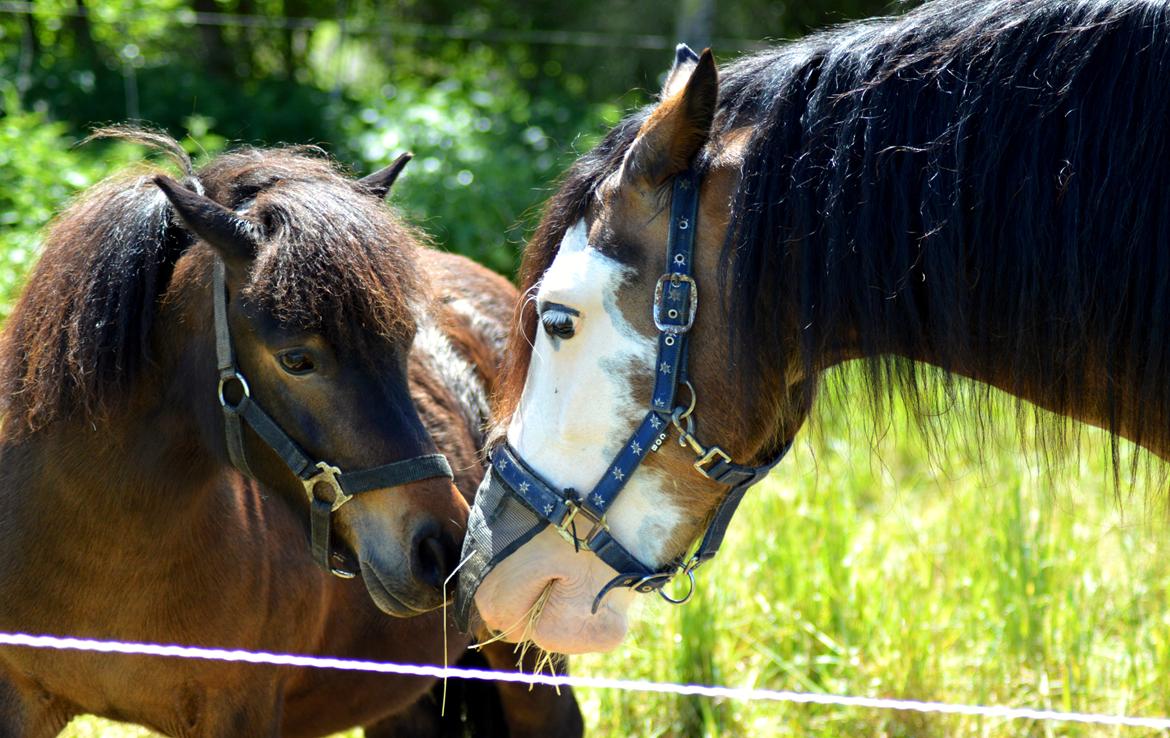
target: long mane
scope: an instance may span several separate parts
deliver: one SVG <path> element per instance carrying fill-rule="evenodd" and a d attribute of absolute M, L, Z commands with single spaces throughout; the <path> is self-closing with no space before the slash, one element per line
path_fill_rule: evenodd
<path fill-rule="evenodd" d="M 166 198 L 151 180 L 157 169 L 140 168 L 97 184 L 57 217 L 46 233 L 41 258 L 31 273 L 0 340 L 0 382 L 6 435 L 34 431 L 58 419 L 97 422 L 151 364 L 151 338 L 163 294 L 167 291 L 177 262 L 194 241 L 175 219 Z M 220 156 L 196 172 L 178 144 L 162 134 L 118 128 L 104 133 L 140 142 L 168 153 L 186 173 L 185 183 L 262 224 L 266 236 L 244 290 L 282 322 L 302 329 L 321 332 L 336 344 L 361 353 L 381 339 L 403 344 L 412 336 L 423 291 L 414 263 L 415 249 L 424 238 L 319 154 L 303 149 L 245 149 Z"/>
<path fill-rule="evenodd" d="M 724 249 L 721 288 L 733 319 L 732 346 L 772 346 L 767 351 L 736 357 L 745 381 L 776 364 L 795 339 L 809 377 L 830 361 L 844 333 L 857 338 L 868 361 L 863 390 L 879 405 L 899 391 L 915 406 L 932 386 L 952 392 L 951 375 L 997 372 L 1008 390 L 1042 387 L 1045 408 L 1061 413 L 1090 408 L 1117 434 L 1122 404 L 1139 402 L 1138 427 L 1125 429 L 1135 441 L 1164 441 L 1170 433 L 1161 423 L 1170 416 L 1170 324 L 1170 98 L 1164 87 L 1170 67 L 1170 6 L 1154 0 L 950 0 L 925 5 L 903 16 L 852 23 L 738 61 L 721 71 L 715 137 L 749 127 L 752 131 Z M 622 123 L 571 170 L 525 254 L 521 289 L 530 290 L 550 263 L 567 226 L 582 214 L 595 187 L 620 164 L 646 110 Z M 523 308 L 510 353 L 501 410 L 514 406 L 524 379 L 535 322 Z M 945 371 L 933 374 L 896 355 L 926 356 Z M 987 392 L 974 392 L 965 401 L 977 409 L 991 401 Z M 1069 425 L 1049 418 L 1057 445 Z"/>
<path fill-rule="evenodd" d="M 997 378 L 1005 390 L 1040 398 L 1048 411 L 1102 417 L 1116 440 L 1123 405 L 1139 408 L 1127 435 L 1137 442 L 1164 442 L 1170 432 L 1170 358 L 1166 314 L 1170 299 L 1170 140 L 1170 100 L 1163 87 L 1170 64 L 1170 5 L 1143 0 L 966 0 L 928 4 L 901 18 L 853 24 L 738 63 L 723 80 L 722 129 L 755 126 L 725 245 L 736 334 L 774 337 L 800 335 L 800 353 L 810 376 L 847 332 L 867 357 L 869 394 L 879 403 L 896 387 L 916 407 L 933 377 L 897 355 L 927 357 L 946 372 Z M 1069 424 L 1045 416 L 1038 425 L 1049 448 L 1061 446 Z M 959 396 L 977 411 L 991 396 L 980 391 Z M 782 315 L 796 316 L 795 324 L 781 325 Z M 955 397 L 944 372 L 943 389 Z"/>

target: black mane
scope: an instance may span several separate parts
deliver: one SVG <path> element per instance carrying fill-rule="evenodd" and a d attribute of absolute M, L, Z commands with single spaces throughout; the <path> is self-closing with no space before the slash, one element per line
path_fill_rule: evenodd
<path fill-rule="evenodd" d="M 965 0 L 930 3 L 904 17 L 851 24 L 737 63 L 722 76 L 719 127 L 725 132 L 747 124 L 755 127 L 724 250 L 738 335 L 799 336 L 802 358 L 809 373 L 823 365 L 845 333 L 861 342 L 876 400 L 898 386 L 914 405 L 923 373 L 892 355 L 926 357 L 947 371 L 1004 378 L 999 385 L 1015 391 L 1040 387 L 1046 408 L 1068 415 L 1087 408 L 1117 434 L 1120 404 L 1139 402 L 1138 423 L 1126 433 L 1137 442 L 1166 440 L 1160 420 L 1170 416 L 1170 349 L 1166 308 L 1170 307 L 1170 94 L 1170 5 L 1140 0 Z M 798 316 L 796 324 L 780 325 L 784 314 Z"/>

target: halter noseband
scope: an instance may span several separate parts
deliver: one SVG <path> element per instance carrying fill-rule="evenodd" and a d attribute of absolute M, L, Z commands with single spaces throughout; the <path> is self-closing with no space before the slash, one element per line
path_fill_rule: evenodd
<path fill-rule="evenodd" d="M 243 435 L 243 423 L 247 423 L 303 484 L 310 506 L 311 547 L 315 563 L 340 578 L 353 578 L 357 574 L 346 556 L 331 549 L 331 515 L 357 494 L 437 477 L 454 478 L 445 455 L 429 454 L 358 471 L 343 473 L 339 468 L 324 461 L 314 461 L 300 447 L 252 398 L 250 386 L 236 364 L 227 316 L 226 270 L 223 260 L 217 256 L 214 263 L 213 298 L 218 376 L 217 396 L 224 413 L 226 444 L 230 460 L 239 471 L 252 478 L 256 478 L 246 459 Z M 238 388 L 240 399 L 232 402 L 224 391 L 233 384 Z M 331 559 L 341 562 L 342 566 L 333 566 Z"/>
<path fill-rule="evenodd" d="M 595 613 L 606 594 L 616 587 L 629 587 L 640 593 L 656 592 L 673 605 L 685 603 L 695 591 L 694 570 L 715 556 L 734 513 L 747 490 L 765 476 L 785 455 L 792 444 L 788 441 L 770 461 L 760 466 L 737 465 L 719 445 L 704 445 L 695 435 L 694 414 L 696 395 L 687 375 L 688 335 L 696 316 L 698 301 L 697 284 L 691 273 L 698 200 L 698 179 L 690 169 L 674 178 L 666 270 L 656 283 L 652 315 L 659 334 L 651 408 L 592 490 L 583 496 L 572 490 L 559 491 L 526 465 L 515 450 L 505 442 L 493 450 L 491 471 L 503 489 L 501 497 L 513 496 L 539 518 L 539 529 L 550 524 L 576 547 L 588 549 L 619 573 L 595 597 L 592 609 Z M 656 569 L 645 565 L 613 536 L 606 522 L 607 511 L 648 453 L 657 451 L 666 440 L 672 425 L 677 432 L 680 446 L 689 447 L 696 457 L 692 467 L 703 477 L 730 488 L 714 514 L 692 555 Z M 538 531 L 532 530 L 503 547 L 469 576 L 476 587 L 489 570 Z M 691 587 L 683 598 L 673 600 L 662 588 L 681 573 L 687 575 Z M 677 405 L 680 386 L 688 389 L 687 403 Z M 489 511 L 481 515 L 488 523 L 499 514 Z M 462 608 L 464 617 L 470 606 L 470 592 Z M 468 535 L 468 546 L 473 545 L 473 535 Z"/>

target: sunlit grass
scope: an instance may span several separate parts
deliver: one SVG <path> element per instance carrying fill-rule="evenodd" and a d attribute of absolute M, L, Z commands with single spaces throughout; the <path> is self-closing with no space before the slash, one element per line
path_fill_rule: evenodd
<path fill-rule="evenodd" d="M 1043 474 L 1019 448 L 1012 418 L 993 425 L 982 462 L 960 444 L 937 444 L 929 455 L 921 436 L 903 428 L 900 410 L 891 431 L 872 441 L 867 417 L 820 417 L 769 481 L 749 494 L 717 559 L 699 574 L 699 591 L 692 602 L 678 609 L 645 597 L 629 640 L 614 653 L 573 659 L 575 674 L 1154 716 L 1170 716 L 1170 547 L 1159 495 L 1150 495 L 1146 482 L 1114 490 L 1106 461 L 1108 449 L 1101 433 L 1085 432 L 1079 457 Z M 743 703 L 582 689 L 579 694 L 592 736 L 1071 736 L 1158 735 L 1148 731 L 945 717 L 845 708 Z M 148 735 L 85 718 L 64 735 L 128 738 Z M 959 419 L 954 439 L 969 437 Z"/>
<path fill-rule="evenodd" d="M 935 445 L 929 455 L 921 436 L 899 426 L 873 444 L 862 418 L 823 419 L 765 485 L 750 494 L 729 533 L 723 552 L 700 576 L 698 597 L 681 609 L 647 598 L 629 641 L 618 653 L 575 659 L 576 673 L 846 694 L 1157 716 L 1170 716 L 1170 568 L 1159 496 L 1147 494 L 1147 481 L 1114 490 L 1102 433 L 1085 432 L 1079 457 L 1042 473 L 1018 448 L 1015 424 L 1009 417 L 989 434 L 994 444 L 982 464 L 968 452 Z M 956 736 L 1100 736 L 1120 734 L 1116 729 L 767 703 L 752 704 L 585 690 L 580 694 L 597 735 Z M 1158 734 L 1130 729 L 1124 735 Z"/>

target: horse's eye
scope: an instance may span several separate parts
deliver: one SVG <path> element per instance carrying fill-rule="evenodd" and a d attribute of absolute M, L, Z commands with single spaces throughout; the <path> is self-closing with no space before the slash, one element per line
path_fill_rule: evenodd
<path fill-rule="evenodd" d="M 308 351 L 304 349 L 290 349 L 279 354 L 278 358 L 282 368 L 287 372 L 294 375 L 301 375 L 310 373 L 314 371 L 316 367 L 313 355 Z"/>
<path fill-rule="evenodd" d="M 541 323 L 546 334 L 553 338 L 570 339 L 575 335 L 575 317 L 579 315 L 578 311 L 572 309 L 565 306 L 554 304 L 547 304 L 542 307 L 540 314 Z"/>

